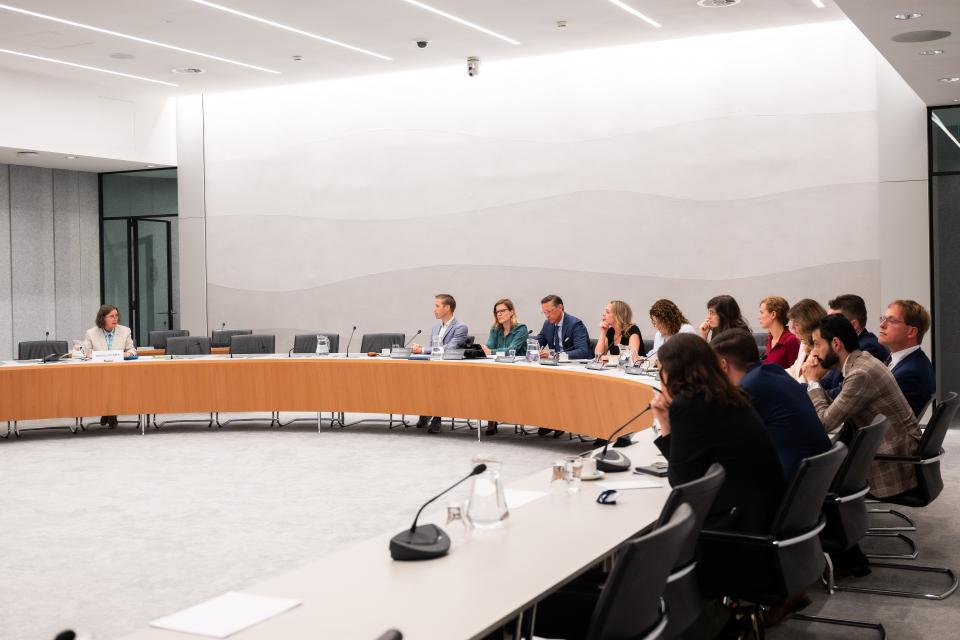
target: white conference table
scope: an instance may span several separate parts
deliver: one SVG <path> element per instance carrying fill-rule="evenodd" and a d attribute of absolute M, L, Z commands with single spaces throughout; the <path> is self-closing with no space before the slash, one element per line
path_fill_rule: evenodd
<path fill-rule="evenodd" d="M 231 636 L 237 640 L 295 640 L 304 639 L 373 640 L 389 628 L 399 629 L 407 640 L 451 640 L 483 637 L 564 583 L 599 562 L 656 519 L 670 490 L 666 479 L 627 473 L 609 474 L 601 481 L 583 482 L 579 494 L 569 495 L 562 487 L 511 512 L 502 529 L 468 532 L 459 522 L 445 525 L 445 510 L 433 511 L 421 521 L 441 524 L 453 539 L 449 556 L 420 562 L 395 562 L 389 556 L 388 541 L 397 531 L 390 531 L 283 574 L 245 587 L 238 585 L 244 593 L 301 600 L 301 606 Z M 643 479 L 657 481 L 662 488 L 621 491 L 617 506 L 599 505 L 595 500 L 605 480 L 628 480 Z M 635 444 L 625 449 L 635 465 L 648 464 L 658 458 L 652 428 L 634 435 Z M 506 485 L 508 489 L 550 492 L 551 470 L 546 469 Z M 124 640 L 201 640 L 200 636 L 150 628 L 127 635 Z M 411 515 L 415 512 L 419 497 L 411 499 Z"/>

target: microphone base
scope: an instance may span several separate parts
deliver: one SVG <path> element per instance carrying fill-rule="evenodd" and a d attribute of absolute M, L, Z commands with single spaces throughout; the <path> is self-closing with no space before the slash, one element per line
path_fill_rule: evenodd
<path fill-rule="evenodd" d="M 600 451 L 591 456 L 597 460 L 597 470 L 605 472 L 623 472 L 631 469 L 632 464 L 629 458 L 621 452 L 608 449 L 606 452 Z"/>
<path fill-rule="evenodd" d="M 399 561 L 405 561 L 424 560 L 441 557 L 447 554 L 450 548 L 450 538 L 442 529 L 432 524 L 420 525 L 412 532 L 408 529 L 396 535 L 390 540 L 389 548 L 392 559 Z"/>

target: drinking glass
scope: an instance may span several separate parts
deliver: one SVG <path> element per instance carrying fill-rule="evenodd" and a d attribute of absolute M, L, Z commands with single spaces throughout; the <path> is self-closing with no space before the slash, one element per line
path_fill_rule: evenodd
<path fill-rule="evenodd" d="M 565 458 L 564 475 L 564 479 L 566 482 L 568 494 L 577 494 L 580 490 L 582 472 L 582 458 L 579 456 L 573 456 Z"/>

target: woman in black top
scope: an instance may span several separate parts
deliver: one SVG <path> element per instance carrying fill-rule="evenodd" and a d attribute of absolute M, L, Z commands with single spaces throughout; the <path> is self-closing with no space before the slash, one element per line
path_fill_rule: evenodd
<path fill-rule="evenodd" d="M 701 337 L 709 342 L 711 340 L 722 332 L 733 328 L 746 330 L 750 333 L 750 327 L 743 317 L 737 301 L 731 295 L 720 295 L 712 298 L 707 302 L 707 316 L 699 329 Z"/>
<path fill-rule="evenodd" d="M 595 355 L 600 356 L 608 354 L 615 356 L 620 355 L 620 346 L 630 346 L 632 359 L 637 360 L 642 354 L 642 337 L 639 328 L 633 323 L 632 310 L 628 304 L 619 300 L 614 300 L 607 304 L 602 315 L 598 342 L 595 351 Z"/>
<path fill-rule="evenodd" d="M 705 524 L 705 528 L 764 534 L 768 531 L 785 489 L 785 482 L 777 451 L 768 433 L 745 392 L 728 381 L 722 370 L 717 356 L 709 344 L 693 334 L 678 334 L 662 346 L 658 353 L 661 369 L 662 392 L 650 403 L 660 426 L 660 437 L 654 442 L 669 461 L 669 480 L 672 486 L 702 477 L 712 463 L 719 462 L 726 470 L 726 478 Z"/>

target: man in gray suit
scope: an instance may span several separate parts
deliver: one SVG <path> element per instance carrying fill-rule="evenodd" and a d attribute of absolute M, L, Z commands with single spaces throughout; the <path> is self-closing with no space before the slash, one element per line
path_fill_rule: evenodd
<path fill-rule="evenodd" d="M 434 315 L 439 322 L 432 328 L 430 346 L 425 348 L 418 344 L 412 345 L 412 353 L 431 353 L 433 344 L 439 339 L 439 344 L 445 349 L 464 348 L 468 331 L 467 325 L 459 322 L 454 316 L 456 302 L 453 296 L 449 294 L 437 294 L 435 298 Z M 420 416 L 416 427 L 421 428 L 429 426 L 428 433 L 439 433 L 441 419 L 437 416 Z"/>

